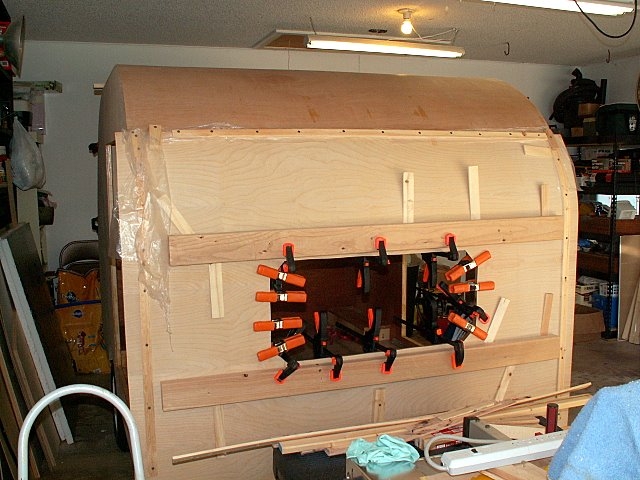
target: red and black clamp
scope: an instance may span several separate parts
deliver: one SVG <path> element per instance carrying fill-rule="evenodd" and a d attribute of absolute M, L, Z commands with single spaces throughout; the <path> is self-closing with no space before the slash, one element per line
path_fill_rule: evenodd
<path fill-rule="evenodd" d="M 356 288 L 361 289 L 364 294 L 370 293 L 371 283 L 370 262 L 367 257 L 363 257 L 361 264 L 359 267 L 358 272 L 356 283 Z"/>
<path fill-rule="evenodd" d="M 379 338 L 380 330 L 382 322 L 382 309 L 378 307 L 374 309 L 370 308 L 367 313 L 368 317 L 368 323 L 369 329 L 364 333 L 363 340 L 363 351 L 366 353 L 375 351 Z"/>
<path fill-rule="evenodd" d="M 300 365 L 298 361 L 293 358 L 286 352 L 282 352 L 279 356 L 285 361 L 287 365 L 284 369 L 280 369 L 276 374 L 274 378 L 277 383 L 281 384 L 292 374 L 299 369 Z"/>
<path fill-rule="evenodd" d="M 397 349 L 391 348 L 386 350 L 385 355 L 387 357 L 386 361 L 381 364 L 381 372 L 384 374 L 392 374 L 392 367 L 397 355 Z"/>
<path fill-rule="evenodd" d="M 280 270 L 260 264 L 257 269 L 257 273 L 270 279 L 270 286 L 271 290 L 268 292 L 256 292 L 256 301 L 263 302 L 290 302 L 303 303 L 307 301 L 307 296 L 305 292 L 299 290 L 285 291 L 284 284 L 290 284 L 299 287 L 304 287 L 306 282 L 305 277 L 285 271 L 281 269 Z"/>
<path fill-rule="evenodd" d="M 374 238 L 374 244 L 375 248 L 380 253 L 378 258 L 381 265 L 386 266 L 391 263 L 388 257 L 386 246 L 386 238 L 379 236 Z"/>
<path fill-rule="evenodd" d="M 343 359 L 342 355 L 336 355 L 332 357 L 332 363 L 333 367 L 330 373 L 330 380 L 336 382 L 342 380 L 342 375 Z"/>
<path fill-rule="evenodd" d="M 454 369 L 458 369 L 462 368 L 464 359 L 464 344 L 462 340 L 456 340 L 447 342 L 453 347 L 454 351 L 451 356 L 452 366 Z"/>
<path fill-rule="evenodd" d="M 439 256 L 444 257 L 451 261 L 459 261 L 459 253 L 455 241 L 455 235 L 449 233 L 445 235 L 444 241 L 445 245 L 449 247 L 449 251 L 434 252 L 424 253 L 421 255 L 426 264 L 423 274 L 422 282 L 426 287 L 431 289 L 435 288 L 437 280 L 437 257 Z"/>
<path fill-rule="evenodd" d="M 333 366 L 332 370 L 330 372 L 330 381 L 339 381 L 342 377 L 341 372 L 343 364 L 343 359 L 341 355 L 335 355 L 327 349 L 328 340 L 329 336 L 328 331 L 328 315 L 326 311 L 321 311 L 319 312 L 314 312 L 314 318 L 316 333 L 313 339 L 314 354 L 314 358 L 322 358 L 331 357 Z"/>
<path fill-rule="evenodd" d="M 283 263 L 281 268 L 283 272 L 294 273 L 296 269 L 294 254 L 294 243 L 283 243 L 283 255 L 285 258 L 285 262 Z"/>

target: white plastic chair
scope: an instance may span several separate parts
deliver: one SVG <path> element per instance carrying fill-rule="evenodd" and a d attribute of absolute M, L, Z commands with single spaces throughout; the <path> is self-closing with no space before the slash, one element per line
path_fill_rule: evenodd
<path fill-rule="evenodd" d="M 120 413 L 124 419 L 129 433 L 134 470 L 134 480 L 144 480 L 144 470 L 139 435 L 135 421 L 128 407 L 118 396 L 103 388 L 94 385 L 84 384 L 75 384 L 56 389 L 46 395 L 36 403 L 26 416 L 20 431 L 18 442 L 18 480 L 28 480 L 28 442 L 31 429 L 40 412 L 53 401 L 70 394 L 91 394 L 102 398 L 110 402 Z"/>

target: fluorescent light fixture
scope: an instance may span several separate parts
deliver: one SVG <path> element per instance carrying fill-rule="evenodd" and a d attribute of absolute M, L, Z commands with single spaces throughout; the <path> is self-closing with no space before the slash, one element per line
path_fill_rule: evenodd
<path fill-rule="evenodd" d="M 457 58 L 465 54 L 465 49 L 459 47 L 436 45 L 427 43 L 415 42 L 410 42 L 399 40 L 383 40 L 364 38 L 321 35 L 308 35 L 305 41 L 307 48 L 346 51 L 392 54 L 420 56 L 426 56 L 446 58 Z"/>
<path fill-rule="evenodd" d="M 591 0 L 589 1 L 579 1 L 580 8 L 586 13 L 592 14 L 609 15 L 615 16 L 630 12 L 632 12 L 634 8 L 633 4 L 617 2 L 597 0 Z M 551 9 L 575 12 L 580 12 L 579 8 L 573 0 L 482 0 L 494 3 L 498 3 Z"/>

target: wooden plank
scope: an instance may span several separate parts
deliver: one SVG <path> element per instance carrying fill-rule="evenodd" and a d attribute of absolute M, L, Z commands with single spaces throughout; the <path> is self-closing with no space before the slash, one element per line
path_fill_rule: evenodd
<path fill-rule="evenodd" d="M 384 388 L 374 389 L 374 395 L 372 409 L 372 422 L 376 423 L 384 421 L 385 419 L 386 403 L 385 390 Z"/>
<path fill-rule="evenodd" d="M 479 185 L 479 170 L 477 165 L 468 167 L 468 180 L 469 196 L 470 218 L 472 220 L 479 220 L 481 217 L 480 194 Z"/>
<path fill-rule="evenodd" d="M 7 238 L 14 230 L 0 238 L 0 259 L 7 283 L 17 311 L 17 315 L 32 355 L 37 371 L 39 380 L 45 393 L 55 390 L 56 386 L 38 333 L 30 306 L 23 288 L 10 245 Z M 63 410 L 59 400 L 49 404 L 61 440 L 73 443 L 73 437 Z M 16 228 L 24 230 L 26 226 L 22 225 Z"/>
<path fill-rule="evenodd" d="M 282 259 L 282 244 L 289 242 L 296 244 L 296 259 L 329 258 L 378 255 L 372 241 L 380 235 L 387 239 L 387 252 L 392 255 L 425 252 L 444 248 L 443 239 L 448 232 L 456 232 L 458 239 L 465 239 L 458 248 L 468 248 L 477 245 L 501 245 L 507 243 L 541 242 L 561 239 L 564 222 L 561 216 L 545 217 L 537 217 L 479 220 L 471 223 L 467 221 L 315 228 L 222 233 L 214 234 L 174 235 L 169 236 L 169 249 L 170 265 L 175 266 L 237 261 Z"/>
<path fill-rule="evenodd" d="M 413 172 L 403 172 L 403 223 L 414 223 L 415 199 L 415 187 L 414 183 L 415 181 Z"/>
<path fill-rule="evenodd" d="M 339 382 L 328 382 L 331 365 L 329 360 L 313 361 L 301 361 L 302 368 L 286 381 L 286 389 L 273 381 L 273 371 L 259 370 L 162 381 L 161 386 L 162 406 L 164 411 L 168 411 L 279 397 L 345 389 L 368 385 L 377 385 L 442 375 L 454 375 L 461 372 L 450 368 L 450 348 L 439 346 L 400 350 L 394 363 L 394 373 L 390 375 L 380 374 L 379 367 L 384 357 L 384 353 L 363 354 L 346 360 L 342 371 L 350 373 Z M 496 342 L 490 345 L 474 345 L 466 347 L 464 373 L 527 363 L 539 362 L 557 358 L 558 337 L 549 336 L 518 341 Z M 423 368 L 428 364 L 430 369 Z"/>
<path fill-rule="evenodd" d="M 553 293 L 545 293 L 544 297 L 543 306 L 543 312 L 541 320 L 540 335 L 548 335 L 549 333 L 553 302 Z"/>
<path fill-rule="evenodd" d="M 510 301 L 508 298 L 501 297 L 492 318 L 488 331 L 487 339 L 485 339 L 485 343 L 490 343 L 494 342 L 499 330 L 507 309 L 509 305 Z"/>
<path fill-rule="evenodd" d="M 540 184 L 540 206 L 541 216 L 547 216 L 550 214 L 549 201 L 549 186 L 546 184 Z"/>
<path fill-rule="evenodd" d="M 495 401 L 498 402 L 503 401 L 506 395 L 515 367 L 514 364 L 506 367 L 498 389 L 494 398 Z"/>
<path fill-rule="evenodd" d="M 216 447 L 223 447 L 227 444 L 225 435 L 224 418 L 224 405 L 213 405 L 214 427 L 214 433 L 215 443 Z"/>

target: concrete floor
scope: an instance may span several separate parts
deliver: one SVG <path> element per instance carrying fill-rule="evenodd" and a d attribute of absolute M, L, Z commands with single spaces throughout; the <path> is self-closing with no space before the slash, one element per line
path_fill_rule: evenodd
<path fill-rule="evenodd" d="M 86 399 L 77 400 L 69 409 L 69 420 L 75 436 L 75 443 L 71 445 L 64 444 L 61 449 L 59 463 L 54 472 L 43 476 L 42 480 L 130 480 L 134 477 L 130 455 L 119 450 L 114 441 L 111 408 L 99 399 L 92 400 Z M 572 385 L 592 382 L 592 387 L 584 393 L 594 393 L 602 387 L 622 384 L 640 378 L 640 346 L 613 340 L 598 340 L 574 344 Z M 80 376 L 79 382 L 97 384 L 106 388 L 109 381 L 108 376 Z M 577 412 L 573 411 L 570 417 L 574 417 Z"/>

